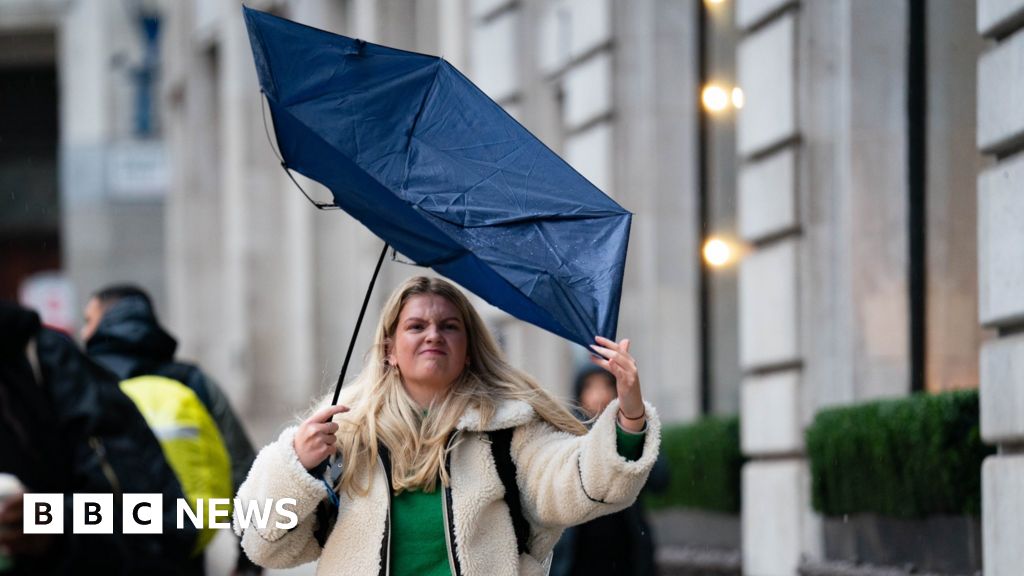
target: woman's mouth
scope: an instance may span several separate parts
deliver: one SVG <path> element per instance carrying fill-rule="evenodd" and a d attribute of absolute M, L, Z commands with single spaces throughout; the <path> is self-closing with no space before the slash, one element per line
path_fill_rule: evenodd
<path fill-rule="evenodd" d="M 447 353 L 441 350 L 437 349 L 429 349 L 421 352 L 420 355 L 434 355 L 443 356 L 447 354 Z"/>

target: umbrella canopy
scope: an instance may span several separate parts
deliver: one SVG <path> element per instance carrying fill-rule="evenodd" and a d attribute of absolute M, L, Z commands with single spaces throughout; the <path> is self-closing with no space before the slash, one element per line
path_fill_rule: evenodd
<path fill-rule="evenodd" d="M 415 263 L 435 269 L 509 314 L 587 347 L 596 335 L 615 337 L 631 214 L 580 175 L 443 59 L 381 46 L 322 31 L 243 7 L 261 88 L 267 99 L 284 165 L 330 188 L 334 202 Z"/>

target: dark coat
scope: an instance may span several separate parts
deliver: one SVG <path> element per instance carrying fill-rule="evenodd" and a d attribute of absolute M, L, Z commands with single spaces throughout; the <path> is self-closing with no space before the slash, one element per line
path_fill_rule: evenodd
<path fill-rule="evenodd" d="M 122 379 L 151 374 L 167 376 L 180 381 L 194 391 L 210 413 L 223 439 L 231 460 L 233 486 L 236 491 L 244 479 L 255 457 L 255 451 L 237 416 L 219 386 L 196 366 L 174 360 L 178 342 L 159 324 L 151 307 L 144 298 L 129 296 L 117 301 L 106 310 L 95 332 L 86 344 L 86 351 L 91 358 L 105 367 Z"/>
<path fill-rule="evenodd" d="M 131 400 L 120 391 L 117 377 L 86 358 L 66 335 L 40 326 L 37 314 L 11 304 L 0 303 L 0 437 L 14 439 L 0 443 L 0 471 L 16 474 L 29 491 L 65 494 L 65 530 L 50 552 L 41 559 L 16 558 L 18 572 L 25 574 L 179 574 L 186 564 L 197 535 L 194 529 L 176 530 L 175 510 L 176 500 L 183 497 L 175 475 L 164 458 L 162 448 Z M 163 493 L 163 535 L 120 535 L 120 495 L 124 493 Z M 72 493 L 114 493 L 114 535 L 76 535 L 71 533 Z M 30 361 L 31 356 L 37 361 L 38 374 Z"/>

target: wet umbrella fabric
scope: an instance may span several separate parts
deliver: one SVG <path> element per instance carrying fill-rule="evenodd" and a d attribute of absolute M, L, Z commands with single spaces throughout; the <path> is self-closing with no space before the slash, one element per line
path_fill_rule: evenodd
<path fill-rule="evenodd" d="M 318 30 L 248 8 L 243 8 L 260 84 L 267 100 L 284 165 L 330 188 L 335 203 L 408 258 L 455 281 L 510 314 L 587 347 L 596 335 L 615 337 L 631 214 L 576 172 L 443 59 L 377 45 Z"/>

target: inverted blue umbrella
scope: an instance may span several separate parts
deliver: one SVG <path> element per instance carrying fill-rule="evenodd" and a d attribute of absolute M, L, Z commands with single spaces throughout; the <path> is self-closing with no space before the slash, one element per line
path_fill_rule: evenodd
<path fill-rule="evenodd" d="M 632 215 L 579 174 L 443 59 L 368 43 L 302 25 L 243 6 L 260 85 L 268 103 L 283 166 L 325 185 L 332 192 L 334 204 L 314 204 L 344 209 L 404 256 L 453 280 L 507 313 L 586 347 L 596 335 L 615 339 L 622 280 Z"/>

